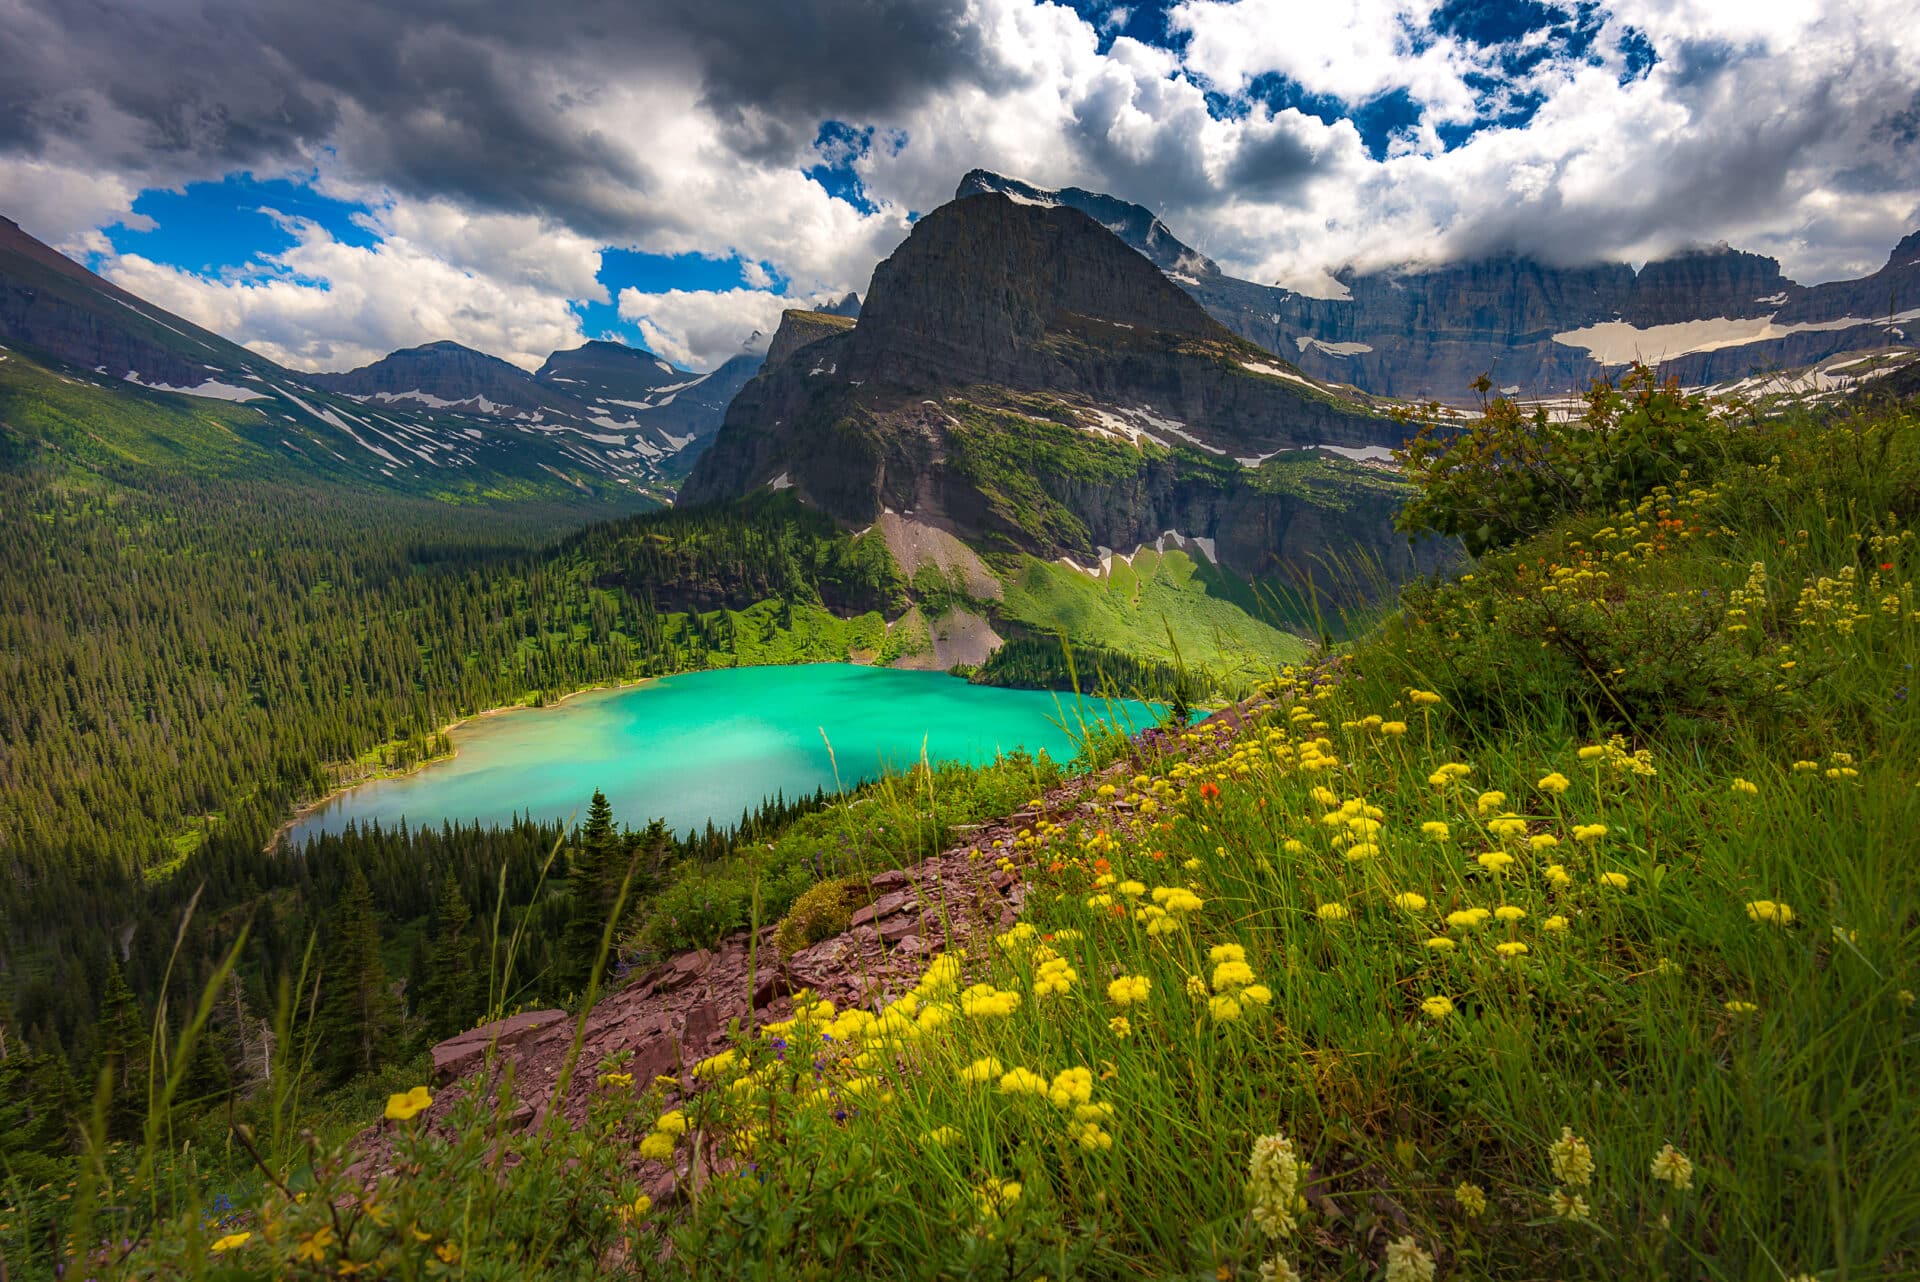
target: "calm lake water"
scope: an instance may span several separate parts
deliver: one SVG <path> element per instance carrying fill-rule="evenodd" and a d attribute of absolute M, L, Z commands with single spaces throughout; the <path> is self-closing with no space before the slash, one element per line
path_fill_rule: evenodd
<path fill-rule="evenodd" d="M 474 720 L 452 732 L 458 756 L 403 778 L 363 784 L 302 818 L 288 833 L 294 843 L 356 822 L 439 826 L 444 821 L 506 823 L 518 815 L 581 821 L 596 787 L 607 794 L 618 822 L 639 826 L 656 816 L 683 832 L 712 821 L 725 826 L 779 791 L 790 797 L 835 787 L 834 757 L 845 785 L 875 777 L 886 765 L 904 769 L 926 752 L 930 760 L 982 762 L 1019 747 L 1067 760 L 1075 749 L 1066 727 L 1105 718 L 1135 730 L 1154 723 L 1157 710 L 1139 702 L 1082 700 L 1063 694 L 975 686 L 942 673 L 904 672 L 841 663 L 733 669 L 678 675 L 631 688 L 582 694 L 550 708 L 520 710 Z"/>

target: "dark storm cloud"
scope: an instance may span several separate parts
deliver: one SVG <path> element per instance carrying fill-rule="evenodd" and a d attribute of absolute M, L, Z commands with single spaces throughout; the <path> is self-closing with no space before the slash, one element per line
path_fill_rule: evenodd
<path fill-rule="evenodd" d="M 629 149 L 573 118 L 565 107 L 611 84 L 674 76 L 695 85 L 743 157 L 797 161 L 825 117 L 868 118 L 898 110 L 991 61 L 960 0 L 561 0 L 532 4 L 519 0 L 333 0 L 325 4 L 279 0 L 0 0 L 0 48 L 33 51 L 0 77 L 0 150 L 37 156 L 64 150 L 146 182 L 166 182 L 276 164 L 303 165 L 352 118 L 355 148 L 344 160 L 357 174 L 410 195 L 443 195 L 483 208 L 550 214 L 582 230 L 616 231 L 623 218 L 622 192 L 644 192 L 648 175 L 623 157 Z M 654 122 L 635 119 L 623 144 L 646 137 Z M 676 139 L 664 133 L 652 145 L 670 151 Z"/>

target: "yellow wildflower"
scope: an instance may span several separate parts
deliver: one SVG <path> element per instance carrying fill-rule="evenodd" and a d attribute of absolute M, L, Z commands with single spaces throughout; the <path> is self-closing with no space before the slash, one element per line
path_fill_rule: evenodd
<path fill-rule="evenodd" d="M 1590 1209 L 1582 1196 L 1556 1189 L 1550 1197 L 1550 1207 L 1554 1215 L 1571 1223 L 1586 1222 L 1590 1217 Z"/>
<path fill-rule="evenodd" d="M 1564 866 L 1558 863 L 1547 866 L 1542 875 L 1552 884 L 1557 887 L 1563 887 L 1571 883 L 1572 879 L 1570 874 Z"/>
<path fill-rule="evenodd" d="M 1278 1134 L 1257 1137 L 1250 1154 L 1248 1190 L 1254 1223 L 1268 1238 L 1277 1238 L 1295 1227 L 1293 1212 L 1300 1174 L 1300 1166 L 1290 1140 Z"/>
<path fill-rule="evenodd" d="M 671 1158 L 677 1145 L 674 1135 L 660 1131 L 652 1131 L 644 1138 L 639 1147 L 639 1154 L 642 1159 L 647 1160 L 665 1161 Z"/>
<path fill-rule="evenodd" d="M 1557 772 L 1551 772 L 1538 780 L 1536 786 L 1542 791 L 1554 795 L 1564 794 L 1571 786 L 1567 777 Z"/>
<path fill-rule="evenodd" d="M 1438 842 L 1444 842 L 1450 839 L 1450 828 L 1447 823 L 1440 821 L 1426 821 L 1419 826 L 1422 834 Z"/>
<path fill-rule="evenodd" d="M 1759 789 L 1757 785 L 1743 778 L 1735 777 L 1731 782 L 1730 788 L 1733 793 L 1751 796 L 1758 795 Z"/>
<path fill-rule="evenodd" d="M 1259 1282 L 1302 1282 L 1301 1276 L 1291 1263 L 1285 1256 L 1276 1254 L 1260 1263 L 1258 1271 Z"/>
<path fill-rule="evenodd" d="M 1384 1276 L 1385 1282 L 1432 1282 L 1437 1272 L 1434 1258 L 1421 1248 L 1410 1234 L 1395 1240 L 1386 1246 Z"/>
<path fill-rule="evenodd" d="M 1770 923 L 1781 926 L 1790 925 L 1796 917 L 1794 911 L 1787 903 L 1768 900 L 1757 900 L 1746 903 L 1746 912 L 1752 921 Z"/>
<path fill-rule="evenodd" d="M 1630 879 L 1626 874 L 1610 871 L 1601 874 L 1599 880 L 1605 885 L 1611 888 L 1624 890 L 1630 886 Z"/>
<path fill-rule="evenodd" d="M 1110 982 L 1108 989 L 1109 998 L 1116 1004 L 1123 1006 L 1147 1002 L 1151 987 L 1150 979 L 1143 975 L 1124 975 Z"/>
<path fill-rule="evenodd" d="M 1510 925 L 1527 917 L 1525 910 L 1513 905 L 1501 905 L 1494 910 L 1494 917 L 1502 922 Z"/>
<path fill-rule="evenodd" d="M 1524 955 L 1530 951 L 1527 943 L 1516 941 L 1506 941 L 1496 944 L 1496 953 L 1505 958 L 1512 958 Z"/>
<path fill-rule="evenodd" d="M 1483 868 L 1490 872 L 1497 874 L 1504 872 L 1514 861 L 1514 857 L 1506 851 L 1495 851 L 1483 852 L 1476 857 L 1476 862 Z"/>
<path fill-rule="evenodd" d="M 1538 852 L 1553 849 L 1559 845 L 1559 838 L 1551 834 L 1537 834 L 1529 837 L 1529 846 L 1533 851 Z"/>
<path fill-rule="evenodd" d="M 1517 837 L 1525 835 L 1527 830 L 1527 821 L 1508 811 L 1488 821 L 1487 829 L 1489 833 L 1499 838 Z"/>
<path fill-rule="evenodd" d="M 1063 1109 L 1090 1102 L 1093 1078 L 1090 1070 L 1084 1067 L 1071 1067 L 1056 1074 L 1047 1088 L 1048 1099 L 1055 1105 Z"/>
<path fill-rule="evenodd" d="M 1453 950 L 1456 946 L 1455 940 L 1444 936 L 1432 936 L 1426 940 L 1425 947 L 1431 951 L 1444 952 Z"/>
<path fill-rule="evenodd" d="M 963 1082 L 969 1084 L 976 1084 L 997 1079 L 1004 1071 L 1004 1066 L 997 1058 L 985 1057 L 975 1061 L 962 1071 L 960 1075 Z"/>
<path fill-rule="evenodd" d="M 329 1226 L 323 1226 L 306 1235 L 295 1249 L 293 1255 L 294 1262 L 318 1264 L 324 1262 L 328 1250 L 335 1240 L 334 1230 Z"/>
<path fill-rule="evenodd" d="M 1241 988 L 1254 982 L 1257 977 L 1252 969 L 1243 961 L 1228 960 L 1217 965 L 1212 973 L 1211 985 L 1216 992 L 1224 990 Z"/>
<path fill-rule="evenodd" d="M 1553 915 L 1544 920 L 1541 924 L 1543 930 L 1556 933 L 1566 931 L 1569 927 L 1569 919 L 1562 915 Z"/>
<path fill-rule="evenodd" d="M 222 1236 L 211 1244 L 210 1251 L 217 1254 L 236 1249 L 246 1243 L 252 1236 L 251 1231 L 241 1231 Z"/>
<path fill-rule="evenodd" d="M 1574 1187 L 1585 1187 L 1590 1184 L 1595 1167 L 1591 1150 L 1585 1140 L 1574 1133 L 1570 1127 L 1564 1125 L 1560 1137 L 1549 1146 L 1550 1164 L 1556 1179 L 1563 1184 Z"/>
<path fill-rule="evenodd" d="M 1317 915 L 1321 920 L 1329 922 L 1337 922 L 1347 920 L 1350 916 L 1350 910 L 1343 904 L 1336 901 L 1320 904 L 1316 911 Z"/>
<path fill-rule="evenodd" d="M 1024 1067 L 1016 1067 L 1001 1075 L 996 1088 L 1001 1094 L 1018 1095 L 1025 1094 L 1043 1097 L 1048 1093 L 1049 1083 L 1045 1077 Z"/>
<path fill-rule="evenodd" d="M 976 1191 L 976 1202 L 982 1216 L 989 1219 L 997 1218 L 1019 1200 L 1023 1186 L 1018 1182 L 991 1178 Z"/>
<path fill-rule="evenodd" d="M 1739 1015 L 1755 1013 L 1758 1009 L 1757 1005 L 1749 1001 L 1735 999 L 1724 1002 L 1724 1009 L 1729 1013 Z"/>
<path fill-rule="evenodd" d="M 1474 1183 L 1463 1181 L 1454 1190 L 1455 1201 L 1466 1215 L 1476 1217 L 1484 1214 L 1488 1204 L 1485 1190 Z"/>
<path fill-rule="evenodd" d="M 1412 912 L 1421 912 L 1427 907 L 1428 902 L 1425 897 L 1415 892 L 1401 892 L 1393 897 L 1392 902 L 1401 909 Z"/>
<path fill-rule="evenodd" d="M 1505 805 L 1507 801 L 1507 795 L 1504 791 L 1491 790 L 1483 792 L 1477 797 L 1476 804 L 1477 812 L 1483 816 L 1490 814 Z"/>
<path fill-rule="evenodd" d="M 417 1086 L 404 1093 L 390 1095 L 384 1113 L 386 1120 L 408 1121 L 432 1105 L 433 1099 L 426 1086 Z"/>
<path fill-rule="evenodd" d="M 1443 995 L 1429 996 L 1421 1002 L 1422 1013 L 1435 1020 L 1441 1020 L 1454 1011 L 1454 1004 L 1451 999 Z"/>
<path fill-rule="evenodd" d="M 1344 857 L 1351 862 L 1356 862 L 1377 856 L 1380 852 L 1379 846 L 1370 842 L 1360 842 L 1352 845 L 1344 853 Z"/>
<path fill-rule="evenodd" d="M 1693 1162 L 1669 1143 L 1662 1147 L 1652 1160 L 1651 1171 L 1654 1178 L 1669 1184 L 1678 1191 L 1689 1191 L 1692 1185 Z"/>
<path fill-rule="evenodd" d="M 1609 831 L 1608 825 L 1601 823 L 1575 825 L 1573 832 L 1573 837 L 1576 842 L 1584 844 L 1593 844 L 1606 836 Z"/>
<path fill-rule="evenodd" d="M 1109 1019 L 1109 1030 L 1115 1037 L 1123 1040 L 1129 1038 L 1132 1034 L 1132 1025 L 1126 1016 L 1116 1016 Z"/>
<path fill-rule="evenodd" d="M 1447 914 L 1446 921 L 1450 929 L 1476 930 L 1485 923 L 1491 915 L 1487 909 L 1476 907 L 1453 911 Z"/>

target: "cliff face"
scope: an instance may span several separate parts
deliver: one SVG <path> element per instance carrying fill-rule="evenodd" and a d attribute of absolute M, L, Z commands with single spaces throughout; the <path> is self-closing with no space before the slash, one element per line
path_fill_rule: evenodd
<path fill-rule="evenodd" d="M 173 316 L 116 287 L 28 235 L 11 221 L 0 217 L 0 337 L 81 369 L 119 380 L 132 374 L 148 385 L 195 387 L 213 378 L 237 379 L 252 371 L 276 371 L 274 364 L 212 333 Z"/>
<path fill-rule="evenodd" d="M 922 218 L 907 241 L 876 270 L 856 326 L 804 311 L 786 314 L 762 373 L 737 394 L 719 434 L 679 494 L 682 505 L 735 498 L 765 487 L 783 489 L 850 526 L 866 526 L 887 511 L 905 512 L 992 550 L 1089 557 L 1100 547 L 1129 548 L 1173 530 L 1212 541 L 1224 565 L 1244 573 L 1266 573 L 1293 554 L 1301 533 L 1331 510 L 1295 495 L 1264 491 L 1257 478 L 1262 460 L 1304 447 L 1395 445 L 1403 430 L 1360 397 L 1316 382 L 1228 332 L 1154 266 L 1084 213 L 986 194 L 956 201 Z M 1357 538 L 1390 550 L 1392 497 L 1372 507 L 1349 506 L 1315 548 Z"/>
<path fill-rule="evenodd" d="M 1889 324 L 1920 306 L 1920 232 L 1905 238 L 1882 270 L 1867 278 L 1803 288 L 1785 277 L 1775 259 L 1722 247 L 1691 251 L 1635 269 L 1624 262 L 1561 266 L 1509 255 L 1422 269 L 1336 274 L 1346 297 L 1319 298 L 1228 276 L 1204 255 L 1182 244 L 1144 207 L 1075 188 L 1049 191 L 984 171 L 973 171 L 960 184 L 961 195 L 998 191 L 1040 205 L 1083 209 L 1146 256 L 1236 335 L 1289 358 L 1309 375 L 1387 397 L 1468 402 L 1471 382 L 1483 372 L 1499 387 L 1542 396 L 1578 390 L 1639 356 L 1693 385 L 1724 382 L 1887 344 Z"/>

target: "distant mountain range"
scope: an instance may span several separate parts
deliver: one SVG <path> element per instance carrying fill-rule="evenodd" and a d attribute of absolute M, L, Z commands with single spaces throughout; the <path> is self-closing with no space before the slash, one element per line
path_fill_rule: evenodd
<path fill-rule="evenodd" d="M 682 372 L 643 351 L 603 341 L 552 354 L 536 374 L 450 341 L 409 348 L 346 374 L 308 374 L 288 369 L 124 291 L 0 218 L 0 344 L 70 377 L 107 387 L 238 403 L 259 416 L 258 442 L 296 465 L 319 459 L 331 475 L 346 471 L 378 485 L 444 494 L 640 494 L 667 499 L 719 422 L 733 395 L 758 369 L 762 357 L 746 351 L 705 375 Z"/>
<path fill-rule="evenodd" d="M 1468 401 L 1468 385 L 1482 373 L 1512 395 L 1550 396 L 1578 389 L 1638 358 L 1663 367 L 1689 385 L 1725 384 L 1814 365 L 1844 353 L 1869 353 L 1895 344 L 1911 349 L 1920 312 L 1920 231 L 1900 241 L 1881 270 L 1864 279 L 1804 287 L 1785 278 L 1776 260 L 1723 247 L 1694 251 L 1634 268 L 1621 262 L 1559 268 L 1513 254 L 1422 270 L 1335 274 L 1346 298 L 1318 298 L 1225 275 L 1208 257 L 1181 242 L 1149 209 L 1082 189 L 1047 190 L 977 169 L 959 183 L 958 197 L 993 191 L 1036 206 L 1068 206 L 1087 213 L 1145 256 L 1233 333 L 1295 361 L 1307 374 L 1387 398 Z"/>
<path fill-rule="evenodd" d="M 1073 393 L 1112 418 L 1115 438 L 1176 440 L 1151 421 L 1179 422 L 1223 457 L 1259 456 L 1290 444 L 1347 442 L 1368 398 L 1471 402 L 1470 383 L 1484 372 L 1501 391 L 1535 398 L 1563 395 L 1638 358 L 1657 363 L 1690 385 L 1733 386 L 1750 394 L 1841 395 L 1913 358 L 1920 319 L 1920 231 L 1899 242 L 1883 269 L 1864 279 L 1803 287 L 1785 278 L 1776 260 L 1721 247 L 1650 263 L 1557 267 L 1510 255 L 1428 269 L 1335 274 L 1345 298 L 1322 298 L 1230 277 L 1142 206 L 1078 188 L 1048 190 L 978 169 L 958 184 L 960 200 L 991 193 L 1018 207 L 1077 210 L 1179 290 L 1154 290 L 1095 239 L 1047 223 L 1056 251 L 1084 253 L 1098 289 L 1125 289 L 1125 297 L 1079 299 L 1058 313 L 1007 311 L 1008 299 L 1051 274 L 1063 289 L 1076 280 L 1068 265 L 1040 257 L 1000 276 L 1007 254 L 990 237 L 1033 232 L 1019 219 L 935 221 L 979 236 L 931 265 L 919 230 L 874 276 L 881 300 L 850 295 L 816 312 L 789 314 L 774 342 L 771 377 L 749 402 L 812 414 L 817 387 L 895 380 L 953 393 L 972 383 Z M 765 358 L 750 347 L 704 376 L 683 372 L 641 350 L 602 340 L 552 354 L 536 374 L 449 341 L 408 348 L 349 373 L 307 374 L 290 370 L 124 291 L 0 219 L 0 343 L 71 378 L 118 390 L 231 401 L 258 415 L 257 443 L 298 467 L 314 461 L 378 485 L 446 495 L 552 494 L 672 498 Z M 1324 408 L 1325 421 L 1282 415 L 1297 430 L 1267 432 L 1243 376 L 1262 365 Z M 1181 342 L 1222 343 L 1195 328 L 1207 317 L 1249 348 L 1198 380 L 1197 365 L 1171 356 Z M 755 468 L 738 431 L 733 446 L 688 494 L 698 500 L 735 487 Z M 904 456 L 879 480 L 865 473 L 844 483 L 883 505 L 904 498 Z M 794 378 L 783 358 L 827 336 L 822 359 L 839 374 Z M 792 474 L 826 500 L 823 454 Z M 1159 336 L 1163 351 L 1145 359 L 1129 326 Z M 1125 315 L 1131 319 L 1089 327 L 1084 318 Z M 1089 537 L 1124 539 L 1116 524 Z M 1181 293 L 1199 305 L 1175 316 Z"/>

